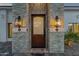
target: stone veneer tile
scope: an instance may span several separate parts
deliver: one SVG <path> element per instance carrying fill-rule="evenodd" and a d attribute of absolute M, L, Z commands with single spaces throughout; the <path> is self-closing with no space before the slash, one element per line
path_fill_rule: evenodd
<path fill-rule="evenodd" d="M 15 36 L 12 42 L 12 46 L 13 50 L 12 48 L 13 53 L 26 53 L 28 51 L 29 47 L 29 45 L 28 47 L 29 43 L 28 38 L 29 40 L 28 36 L 29 37 L 27 33 L 25 32 L 26 33 L 20 32 L 16 32 L 18 33 L 14 33 Z M 17 37 L 16 38 L 16 36 L 17 36 Z"/>
<path fill-rule="evenodd" d="M 51 32 L 49 35 L 49 52 L 52 53 L 64 53 L 64 33 L 62 32 Z"/>

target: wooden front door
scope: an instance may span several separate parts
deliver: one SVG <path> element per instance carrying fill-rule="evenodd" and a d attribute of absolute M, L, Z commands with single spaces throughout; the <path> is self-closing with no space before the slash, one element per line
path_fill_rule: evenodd
<path fill-rule="evenodd" d="M 32 48 L 45 48 L 45 26 L 44 22 L 45 20 L 45 16 L 43 15 L 32 15 Z"/>

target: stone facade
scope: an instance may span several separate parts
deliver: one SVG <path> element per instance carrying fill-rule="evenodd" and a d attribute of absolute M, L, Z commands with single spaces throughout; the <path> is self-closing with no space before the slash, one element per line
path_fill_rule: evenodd
<path fill-rule="evenodd" d="M 13 35 L 12 46 L 12 52 L 15 53 L 25 53 L 29 52 L 29 51 L 31 48 L 31 25 L 30 20 L 31 16 L 30 18 L 32 12 L 33 15 L 34 14 L 46 14 L 47 19 L 46 17 L 47 21 L 45 22 L 47 23 L 46 30 L 46 39 L 47 37 L 46 43 L 47 49 L 49 53 L 64 53 L 64 35 L 63 31 L 61 32 L 50 32 L 48 25 L 50 23 L 48 22 L 49 20 L 55 18 L 53 17 L 57 15 L 61 18 L 63 18 L 63 11 L 64 7 L 63 9 L 64 5 L 62 4 L 47 4 L 48 6 L 48 10 L 45 11 L 48 11 L 44 13 L 43 11 L 45 10 L 41 11 L 36 12 L 38 11 L 34 12 L 36 11 L 33 12 L 34 11 L 30 12 L 29 11 L 29 4 L 13 4 L 13 10 L 14 18 L 15 20 L 16 16 L 21 15 L 19 16 L 23 16 L 21 17 L 25 19 L 23 20 L 27 20 L 27 26 L 25 27 L 26 31 L 24 32 L 19 32 L 15 31 L 17 32 L 14 31 Z M 14 28 L 15 30 L 15 27 Z"/>
<path fill-rule="evenodd" d="M 13 47 L 12 51 L 14 52 L 12 53 L 24 53 L 28 52 L 30 47 L 29 46 L 29 42 L 28 37 L 29 39 L 29 34 L 25 32 L 18 32 L 14 33 L 13 37 L 14 35 L 13 43 L 12 41 L 13 45 L 12 47 Z"/>
<path fill-rule="evenodd" d="M 16 3 L 18 4 L 13 4 L 13 10 L 12 8 L 14 16 L 14 20 L 15 22 L 15 18 L 18 16 L 21 16 L 23 20 L 26 20 L 27 22 L 27 23 L 24 29 L 26 30 L 23 32 L 18 32 L 14 26 L 13 30 L 14 28 L 13 34 L 12 47 L 12 52 L 15 53 L 24 53 L 28 52 L 29 48 L 30 48 L 29 41 L 30 41 L 29 36 L 29 29 L 28 22 L 29 24 L 28 19 L 29 21 L 28 16 L 28 5 L 26 4 L 22 4 Z M 16 31 L 15 32 L 15 30 L 16 30 Z"/>
<path fill-rule="evenodd" d="M 62 32 L 52 32 L 54 33 L 50 33 L 49 36 L 49 52 L 52 53 L 64 53 L 64 35 L 63 37 L 64 33 Z"/>
<path fill-rule="evenodd" d="M 48 44 L 49 50 L 49 52 L 52 53 L 64 53 L 64 31 L 62 29 L 62 32 L 50 32 L 50 29 L 49 31 L 48 35 L 49 33 L 48 38 L 49 36 L 48 42 L 49 46 Z M 60 19 L 64 20 L 64 4 L 49 4 L 48 18 L 49 20 L 53 19 L 52 20 L 56 17 L 54 16 L 59 16 L 60 18 Z"/>

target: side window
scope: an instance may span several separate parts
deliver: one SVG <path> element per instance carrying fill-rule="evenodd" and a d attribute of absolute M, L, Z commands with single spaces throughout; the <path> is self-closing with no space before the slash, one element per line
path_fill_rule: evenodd
<path fill-rule="evenodd" d="M 8 38 L 12 38 L 12 23 L 8 23 Z"/>
<path fill-rule="evenodd" d="M 75 24 L 74 25 L 74 32 L 77 32 L 75 33 L 79 32 L 79 28 L 78 30 L 79 24 L 77 23 Z"/>
<path fill-rule="evenodd" d="M 74 23 L 69 23 L 68 26 L 68 30 L 69 32 L 73 32 L 74 31 L 73 24 Z"/>

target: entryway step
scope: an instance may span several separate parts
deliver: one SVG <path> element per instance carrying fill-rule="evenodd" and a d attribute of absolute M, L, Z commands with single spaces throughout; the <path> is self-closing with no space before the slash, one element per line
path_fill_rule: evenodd
<path fill-rule="evenodd" d="M 32 48 L 30 52 L 31 53 L 36 53 L 38 54 L 41 53 L 39 54 L 44 53 L 48 53 L 48 50 L 44 48 Z"/>
<path fill-rule="evenodd" d="M 31 53 L 32 56 L 45 56 L 45 53 Z"/>

